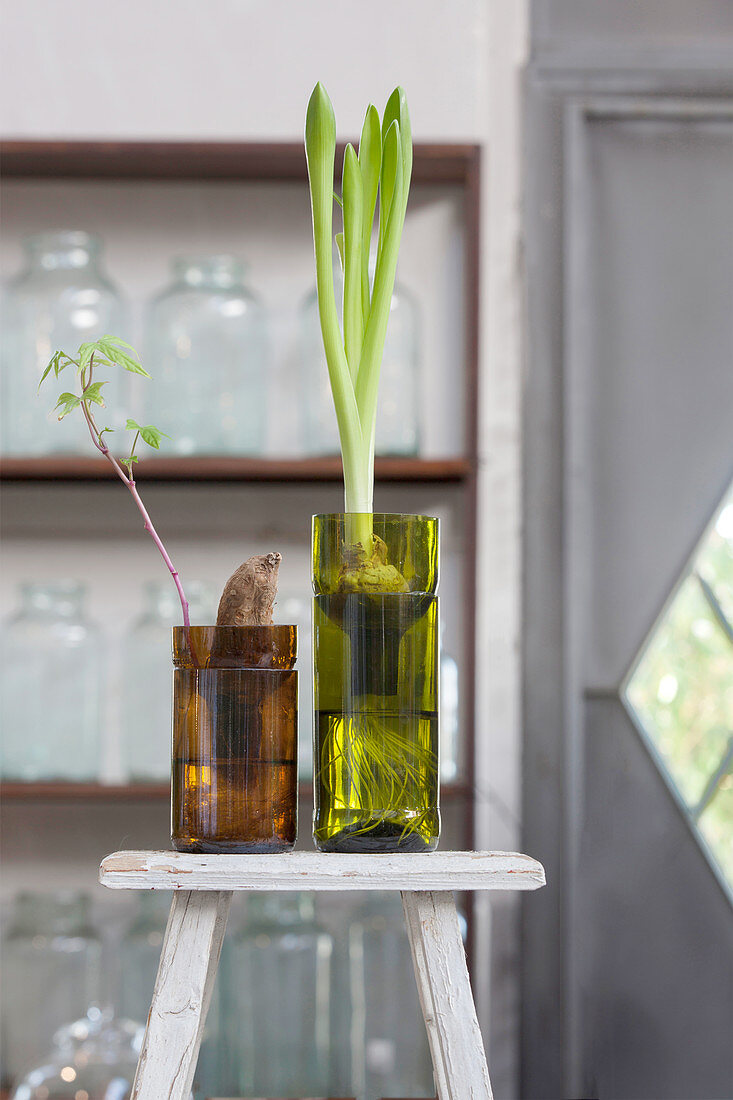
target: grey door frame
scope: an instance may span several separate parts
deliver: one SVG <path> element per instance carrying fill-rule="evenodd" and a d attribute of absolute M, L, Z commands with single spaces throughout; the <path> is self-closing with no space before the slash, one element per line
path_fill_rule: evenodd
<path fill-rule="evenodd" d="M 587 127 L 602 118 L 660 117 L 698 119 L 730 114 L 733 77 L 729 71 L 562 73 L 533 65 L 527 79 L 525 211 L 528 305 L 528 336 L 523 425 L 524 454 L 523 501 L 524 540 L 523 595 L 523 846 L 545 862 L 549 887 L 543 896 L 522 909 L 522 1097 L 549 1099 L 581 1095 L 580 1010 L 573 945 L 576 921 L 574 868 L 578 849 L 583 767 L 583 701 L 578 670 L 583 641 L 578 612 L 583 596 L 585 487 L 577 475 L 583 447 L 568 425 L 580 422 L 568 402 L 583 402 L 580 370 L 588 344 L 583 318 L 571 309 L 577 282 L 586 272 L 582 235 L 573 230 L 584 210 L 584 162 Z"/>

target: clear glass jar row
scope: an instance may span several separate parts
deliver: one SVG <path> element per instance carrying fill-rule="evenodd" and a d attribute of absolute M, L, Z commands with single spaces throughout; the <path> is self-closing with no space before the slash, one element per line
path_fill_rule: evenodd
<path fill-rule="evenodd" d="M 171 261 L 171 282 L 147 304 L 140 350 L 153 381 L 147 382 L 111 370 L 104 396 L 109 410 L 104 425 L 122 430 L 127 416 L 158 426 L 171 438 L 162 441 L 162 455 L 226 454 L 258 456 L 267 451 L 268 418 L 278 417 L 283 379 L 277 381 L 272 352 L 271 319 L 260 297 L 246 286 L 244 261 L 233 255 L 178 257 Z M 111 332 L 139 346 L 131 327 L 127 299 L 102 268 L 100 239 L 80 230 L 41 233 L 25 240 L 25 268 L 8 286 L 3 300 L 2 403 L 2 450 L 8 455 L 40 455 L 60 452 L 88 454 L 90 443 L 80 416 L 56 422 L 52 386 L 37 394 L 41 372 L 56 348 L 74 354 L 79 345 Z M 384 354 L 376 443 L 377 454 L 417 454 L 420 447 L 420 360 L 419 309 L 412 293 L 396 285 Z M 310 455 L 339 453 L 338 434 L 321 339 L 315 290 L 309 290 L 298 307 L 297 362 L 292 365 L 292 387 L 298 394 L 300 452 Z"/>
<path fill-rule="evenodd" d="M 85 586 L 76 580 L 61 580 L 50 583 L 24 583 L 19 589 L 19 608 L 4 624 L 0 646 L 0 779 L 31 782 L 44 780 L 93 781 L 100 778 L 109 718 L 106 693 L 110 646 L 105 644 L 104 631 L 85 614 Z M 121 772 L 131 782 L 167 782 L 170 776 L 171 696 L 171 628 L 180 623 L 180 606 L 174 586 L 168 579 L 143 585 L 143 612 L 136 618 L 124 640 L 120 663 L 121 689 L 119 712 Z M 312 780 L 311 600 L 286 591 L 277 598 L 277 621 L 299 627 L 299 716 L 299 776 L 304 781 Z M 448 653 L 441 652 L 441 778 L 450 783 L 458 774 L 458 676 L 456 663 Z M 194 581 L 187 584 L 192 623 L 212 624 L 216 617 L 216 594 L 212 587 Z"/>
<path fill-rule="evenodd" d="M 397 893 L 336 895 L 254 893 L 235 901 L 197 1071 L 195 1095 L 355 1095 L 368 1100 L 387 1095 L 428 1095 L 432 1086 L 432 1070 L 399 899 Z M 3 936 L 4 990 L 2 1021 L 4 1084 L 41 1081 L 50 1100 L 63 1095 L 63 1065 L 76 1066 L 75 1089 L 86 1088 L 85 1072 L 100 1073 L 93 1046 L 106 1047 L 108 1074 L 125 1079 L 133 1070 L 139 1035 L 132 1023 L 142 1024 L 147 1016 L 170 903 L 169 893 L 139 893 L 135 910 L 121 929 L 117 919 L 94 922 L 87 894 L 19 894 Z M 74 1060 L 72 1046 L 86 1042 L 86 1059 Z"/>

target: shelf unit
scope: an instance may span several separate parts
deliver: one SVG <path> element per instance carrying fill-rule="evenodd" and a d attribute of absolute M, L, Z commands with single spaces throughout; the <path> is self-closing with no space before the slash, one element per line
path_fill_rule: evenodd
<path fill-rule="evenodd" d="M 459 455 L 378 458 L 375 478 L 393 497 L 400 486 L 416 488 L 422 500 L 440 493 L 460 518 L 462 653 L 462 742 L 464 766 L 460 782 L 442 785 L 441 794 L 455 847 L 474 848 L 474 805 L 476 797 L 474 769 L 474 715 L 477 543 L 477 492 L 480 148 L 475 144 L 414 144 L 413 180 L 417 185 L 460 191 L 463 250 L 463 363 L 463 446 Z M 5 183 L 165 183 L 192 182 L 215 186 L 220 183 L 303 183 L 305 199 L 306 167 L 302 143 L 8 141 L 0 143 Z M 67 829 L 77 830 L 85 842 L 74 867 L 91 867 L 97 847 L 113 836 L 110 851 L 132 832 L 164 828 L 169 784 L 35 783 L 2 782 L 0 796 L 6 838 L 16 835 L 17 860 L 27 862 L 33 855 L 32 828 L 41 821 L 50 850 L 42 855 L 51 871 L 57 862 L 68 873 Z M 223 455 L 145 459 L 135 472 L 141 482 L 174 486 L 176 492 L 205 493 L 208 485 L 232 499 L 232 487 L 261 486 L 286 495 L 290 486 L 302 497 L 309 486 L 335 485 L 342 479 L 340 458 L 249 458 Z M 0 457 L 0 481 L 14 499 L 43 495 L 43 486 L 52 486 L 77 501 L 87 491 L 96 501 L 114 476 L 102 459 L 71 455 L 41 457 Z M 312 785 L 300 784 L 300 834 L 308 841 Z M 473 960 L 473 893 L 463 900 L 468 923 L 468 957 Z M 28 538 L 45 538 L 42 527 L 33 529 Z"/>
<path fill-rule="evenodd" d="M 444 796 L 464 803 L 462 844 L 473 848 L 474 716 L 476 565 L 476 488 L 477 456 L 480 149 L 475 144 L 415 143 L 412 181 L 426 185 L 453 185 L 461 191 L 463 220 L 465 391 L 464 429 L 465 451 L 456 458 L 380 458 L 376 464 L 376 481 L 398 485 L 420 484 L 442 486 L 447 493 L 463 493 L 464 514 L 462 579 L 463 627 L 463 733 L 465 783 L 443 789 Z M 5 181 L 44 182 L 161 181 L 306 183 L 306 164 L 301 142 L 149 142 L 7 141 L 0 143 Z M 335 483 L 341 479 L 340 458 L 289 459 L 203 456 L 199 457 L 146 459 L 136 473 L 141 481 L 200 484 L 223 483 L 273 485 Z M 0 480 L 8 484 L 101 483 L 114 476 L 102 459 L 60 455 L 40 458 L 0 458 Z M 119 787 L 96 785 L 68 785 L 63 796 L 84 802 L 167 798 L 168 788 L 136 786 Z M 58 784 L 0 784 L 0 795 L 10 802 L 35 799 L 61 799 Z"/>

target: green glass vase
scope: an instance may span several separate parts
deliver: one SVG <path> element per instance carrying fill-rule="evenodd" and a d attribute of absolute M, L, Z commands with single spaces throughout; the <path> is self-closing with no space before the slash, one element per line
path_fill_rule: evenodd
<path fill-rule="evenodd" d="M 439 840 L 438 703 L 438 519 L 417 515 L 348 513 L 319 515 L 313 517 L 314 807 L 314 840 L 320 851 L 359 852 L 413 852 L 434 850 Z"/>

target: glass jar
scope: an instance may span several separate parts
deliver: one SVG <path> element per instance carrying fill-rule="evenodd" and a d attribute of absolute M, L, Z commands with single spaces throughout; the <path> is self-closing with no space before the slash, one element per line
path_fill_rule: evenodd
<path fill-rule="evenodd" d="M 440 824 L 438 801 L 438 549 L 438 519 L 423 516 L 351 513 L 313 516 L 313 646 L 315 731 L 314 754 L 314 839 L 319 850 L 357 852 L 426 851 L 437 847 Z"/>
<path fill-rule="evenodd" d="M 83 1017 L 59 1029 L 53 1040 L 53 1046 L 40 1065 L 26 1073 L 11 1095 L 11 1100 L 129 1100 L 144 1033 L 144 1029 L 133 1021 L 115 1017 L 111 1008 L 100 1009 L 94 1005 Z"/>
<path fill-rule="evenodd" d="M 53 376 L 38 393 L 41 375 L 56 349 L 75 355 L 81 343 L 93 341 L 108 333 L 127 338 L 127 311 L 118 290 L 100 267 L 101 241 L 87 232 L 66 230 L 39 233 L 24 240 L 26 268 L 9 284 L 4 302 L 4 332 L 2 362 L 2 444 L 4 453 L 36 455 L 58 452 L 90 453 L 91 441 L 83 418 L 75 413 L 59 422 L 53 409 L 60 392 L 72 388 L 67 369 L 54 388 Z M 107 407 L 104 424 L 114 428 L 125 426 L 121 402 L 127 395 L 126 377 L 119 367 L 95 373 L 95 381 L 109 380 L 104 392 Z"/>
<path fill-rule="evenodd" d="M 145 417 L 173 437 L 162 441 L 160 451 L 168 454 L 221 453 L 256 455 L 263 453 L 266 436 L 267 357 L 264 310 L 257 297 L 244 286 L 244 264 L 234 256 L 221 255 L 197 258 L 179 258 L 173 261 L 173 284 L 152 300 L 147 314 L 145 347 L 153 380 L 145 389 Z"/>
<path fill-rule="evenodd" d="M 120 1015 L 142 1023 L 146 1021 L 152 998 L 159 960 L 171 902 L 171 894 L 166 891 L 142 891 L 137 896 L 137 911 L 133 920 L 124 931 L 119 946 L 119 983 L 117 1005 Z"/>
<path fill-rule="evenodd" d="M 356 1097 L 355 1081 L 352 1065 L 352 1043 L 355 1031 L 362 1026 L 359 1004 L 352 1004 L 350 963 L 349 954 L 349 928 L 360 899 L 360 893 L 351 891 L 323 892 L 314 893 L 316 918 L 330 935 L 332 940 L 331 968 L 330 1061 L 329 1079 L 331 1094 L 337 1097 Z"/>
<path fill-rule="evenodd" d="M 174 687 L 173 692 L 172 839 L 175 850 L 203 852 L 274 852 L 290 850 L 296 839 L 297 811 L 297 673 L 293 669 L 298 644 L 295 626 L 259 625 L 255 626 L 194 626 L 173 628 Z"/>
<path fill-rule="evenodd" d="M 123 669 L 125 688 L 122 701 L 122 742 L 123 768 L 129 780 L 136 782 L 167 782 L 170 776 L 171 693 L 170 678 L 170 630 L 181 618 L 181 603 L 173 582 L 169 579 L 144 584 L 144 611 L 133 624 L 124 647 Z M 186 589 L 191 621 L 201 623 L 212 622 L 216 617 L 216 600 L 212 588 L 197 582 L 187 582 Z"/>
<path fill-rule="evenodd" d="M 296 594 L 278 596 L 277 604 L 279 616 L 289 623 L 295 624 L 298 631 L 298 642 L 300 667 L 309 671 L 306 675 L 299 677 L 298 688 L 298 726 L 299 730 L 298 753 L 298 776 L 301 781 L 311 783 L 313 778 L 313 721 L 311 665 L 311 626 L 310 603 L 308 599 Z"/>
<path fill-rule="evenodd" d="M 364 1100 L 373 1100 L 385 1096 L 427 1096 L 434 1092 L 432 1065 L 425 1027 L 418 997 L 410 951 L 399 894 L 392 892 L 370 892 L 364 894 L 359 908 L 349 927 L 349 969 L 351 985 L 351 1003 L 356 1014 L 351 1030 L 353 1092 Z"/>
<path fill-rule="evenodd" d="M 0 752 L 0 773 L 4 779 L 33 781 L 47 779 L 90 781 L 98 777 L 102 725 L 103 659 L 99 631 L 83 614 L 84 586 L 74 580 L 21 584 L 21 609 L 7 624 L 1 641 L 2 669 L 0 712 L 2 719 L 2 742 Z"/>
<path fill-rule="evenodd" d="M 329 1064 L 332 937 L 315 920 L 312 893 L 265 894 L 252 891 L 247 900 L 247 921 L 232 940 L 231 965 L 225 988 L 225 1002 L 233 1064 L 237 1067 L 236 1095 L 253 1096 L 325 1096 L 329 1094 Z"/>
<path fill-rule="evenodd" d="M 414 455 L 418 453 L 420 441 L 420 361 L 419 344 L 420 328 L 419 309 L 412 292 L 395 282 L 381 368 L 376 427 L 375 452 L 379 455 Z M 306 454 L 338 454 L 340 449 L 337 424 L 321 332 L 316 289 L 304 297 L 300 310 L 301 388 L 303 448 Z M 334 268 L 337 295 L 343 292 L 340 269 L 337 264 Z"/>
<path fill-rule="evenodd" d="M 88 1006 L 100 999 L 102 978 L 100 940 L 91 923 L 91 903 L 88 894 L 70 893 L 22 893 L 17 896 L 10 922 L 3 937 L 2 1048 L 5 1074 L 12 1080 L 31 1065 L 36 1064 L 50 1051 L 54 1034 L 61 1025 L 86 1013 Z"/>

